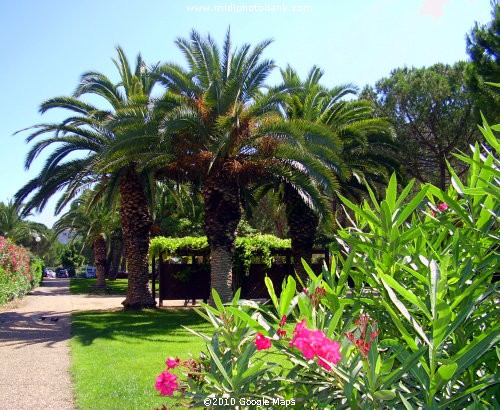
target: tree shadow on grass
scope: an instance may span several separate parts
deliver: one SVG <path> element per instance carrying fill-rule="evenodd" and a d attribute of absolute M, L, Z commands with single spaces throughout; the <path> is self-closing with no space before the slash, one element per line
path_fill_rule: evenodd
<path fill-rule="evenodd" d="M 145 341 L 156 342 L 171 342 L 173 338 L 177 342 L 182 343 L 182 339 L 196 337 L 189 332 L 183 326 L 209 331 L 212 327 L 192 309 L 158 309 L 156 310 L 130 311 L 121 310 L 117 311 L 73 312 L 72 317 L 72 327 L 71 331 L 74 341 L 84 346 L 88 346 L 98 339 L 115 340 L 125 340 L 130 343 Z"/>

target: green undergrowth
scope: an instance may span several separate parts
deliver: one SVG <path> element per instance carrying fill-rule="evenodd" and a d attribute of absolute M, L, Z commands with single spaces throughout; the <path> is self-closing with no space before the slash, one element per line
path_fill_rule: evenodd
<path fill-rule="evenodd" d="M 201 333 L 211 333 L 212 329 L 193 309 L 176 309 L 162 310 L 158 309 L 139 312 L 123 311 L 109 311 L 73 312 L 72 317 L 72 337 L 71 341 L 72 373 L 74 383 L 77 408 L 83 410 L 97 409 L 101 410 L 112 409 L 153 409 L 158 407 L 174 405 L 174 401 L 166 397 L 161 397 L 154 387 L 156 376 L 166 369 L 164 363 L 168 356 L 178 356 L 184 360 L 204 350 L 204 342 L 182 327 L 186 326 Z"/>

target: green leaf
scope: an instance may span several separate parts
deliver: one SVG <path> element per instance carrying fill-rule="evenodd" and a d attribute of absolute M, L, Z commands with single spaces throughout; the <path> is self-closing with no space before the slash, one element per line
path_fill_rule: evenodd
<path fill-rule="evenodd" d="M 399 208 L 410 192 L 415 182 L 415 179 L 412 179 L 403 190 L 396 201 L 395 208 Z"/>
<path fill-rule="evenodd" d="M 411 215 L 420 204 L 426 195 L 428 190 L 429 190 L 429 186 L 425 184 L 413 199 L 404 207 L 399 215 L 396 220 L 394 225 L 398 227 Z"/>
<path fill-rule="evenodd" d="M 452 363 L 446 364 L 441 365 L 436 373 L 433 380 L 431 380 L 431 389 L 430 391 L 432 395 L 436 394 L 441 388 L 443 386 L 452 378 L 456 371 L 458 367 L 457 363 Z"/>
<path fill-rule="evenodd" d="M 394 173 L 393 173 L 390 178 L 389 183 L 386 190 L 386 199 L 385 199 L 389 207 L 391 213 L 393 213 L 396 209 L 397 184 L 396 174 Z"/>
<path fill-rule="evenodd" d="M 412 291 L 405 288 L 396 280 L 390 276 L 386 274 L 379 272 L 379 277 L 385 281 L 389 285 L 398 293 L 407 300 L 414 305 L 419 308 L 421 312 L 425 314 L 429 320 L 433 319 L 427 307 L 423 301 L 415 295 Z"/>
<path fill-rule="evenodd" d="M 390 237 L 392 228 L 392 212 L 391 212 L 389 204 L 385 200 L 381 202 L 381 206 L 380 219 L 382 223 L 382 227 L 384 232 L 386 235 L 386 237 Z"/>
<path fill-rule="evenodd" d="M 409 401 L 403 396 L 401 392 L 399 392 L 399 395 L 401 400 L 403 404 L 407 410 L 414 410 L 413 404 L 412 406 Z"/>
<path fill-rule="evenodd" d="M 269 328 L 267 328 L 267 329 L 263 326 L 256 320 L 245 312 L 237 308 L 233 307 L 227 307 L 226 310 L 243 321 L 244 323 L 248 324 L 251 328 L 264 333 L 269 336 Z"/>
<path fill-rule="evenodd" d="M 418 350 L 418 347 L 414 339 L 410 333 L 406 328 L 403 323 L 400 319 L 399 315 L 393 310 L 391 306 L 386 300 L 382 299 L 382 303 L 390 315 L 392 320 L 400 332 L 401 335 L 412 350 Z"/>
<path fill-rule="evenodd" d="M 383 284 L 386 289 L 390 299 L 397 308 L 401 313 L 406 320 L 408 321 L 423 340 L 426 343 L 431 346 L 430 342 L 418 321 L 412 316 L 406 307 L 397 297 L 397 296 L 391 287 L 381 278 Z"/>
<path fill-rule="evenodd" d="M 280 318 L 284 316 L 289 314 L 290 310 L 293 309 L 291 302 L 295 294 L 296 288 L 296 282 L 292 276 L 288 276 L 286 280 L 286 284 L 280 296 L 279 306 L 279 310 Z"/>
<path fill-rule="evenodd" d="M 220 313 L 224 312 L 224 306 L 220 298 L 220 297 L 215 289 L 212 289 L 212 297 L 215 304 Z"/>
<path fill-rule="evenodd" d="M 379 390 L 374 393 L 373 396 L 374 399 L 380 401 L 386 401 L 394 399 L 396 397 L 396 393 L 394 391 L 388 390 Z"/>
<path fill-rule="evenodd" d="M 227 374 L 226 370 L 218 357 L 220 353 L 216 353 L 215 350 L 216 348 L 218 351 L 218 341 L 216 335 L 212 340 L 212 344 L 207 344 L 207 348 L 209 352 L 211 361 L 213 361 L 217 367 L 228 384 L 229 386 L 233 387 L 232 385 L 232 381 L 228 374 Z"/>
<path fill-rule="evenodd" d="M 277 311 L 279 311 L 279 305 L 278 300 L 275 293 L 273 284 L 271 279 L 267 276 L 264 279 L 267 289 L 273 303 L 273 304 Z"/>
<path fill-rule="evenodd" d="M 338 195 L 339 197 L 346 206 L 352 210 L 357 214 L 364 217 L 367 221 L 371 221 L 375 226 L 380 226 L 380 221 L 374 216 L 370 213 L 366 212 L 358 206 L 353 203 L 346 198 L 341 195 Z"/>

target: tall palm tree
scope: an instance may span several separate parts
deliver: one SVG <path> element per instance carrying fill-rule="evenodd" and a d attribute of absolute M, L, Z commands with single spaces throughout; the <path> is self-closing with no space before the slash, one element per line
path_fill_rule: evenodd
<path fill-rule="evenodd" d="M 200 184 L 204 203 L 205 228 L 211 252 L 211 285 L 219 294 L 222 300 L 227 301 L 232 297 L 232 261 L 237 227 L 242 215 L 241 202 L 242 188 L 252 183 L 268 178 L 271 173 L 287 181 L 314 198 L 316 203 L 323 203 L 318 185 L 330 186 L 332 181 L 326 167 L 316 161 L 303 146 L 307 129 L 303 122 L 284 121 L 278 110 L 280 98 L 284 95 L 283 90 L 277 89 L 263 93 L 264 82 L 275 65 L 272 61 L 262 59 L 262 54 L 271 41 L 264 41 L 252 49 L 249 44 L 233 50 L 229 30 L 221 51 L 210 36 L 203 38 L 193 30 L 189 39 L 177 39 L 177 44 L 187 59 L 188 69 L 172 64 L 162 66 L 161 80 L 168 90 L 157 104 L 158 110 L 164 110 L 162 124 L 163 138 L 155 143 L 145 140 L 142 148 L 137 144 L 138 151 L 146 152 L 152 145 L 159 148 L 158 156 L 153 155 L 154 161 L 165 164 L 157 173 L 158 177 L 190 181 Z M 321 136 L 327 132 L 325 127 L 318 125 L 311 131 Z M 168 154 L 161 155 L 162 146 Z"/>
<path fill-rule="evenodd" d="M 382 149 L 392 144 L 392 129 L 387 120 L 373 117 L 373 107 L 366 101 L 348 101 L 343 98 L 356 93 L 355 87 L 349 84 L 328 89 L 319 84 L 323 71 L 314 65 L 305 80 L 301 80 L 296 71 L 289 67 L 281 72 L 284 86 L 289 90 L 288 98 L 283 101 L 282 112 L 288 121 L 305 121 L 326 126 L 336 138 L 337 145 L 332 145 L 331 140 L 317 138 L 310 134 L 307 139 L 307 148 L 313 156 L 331 170 L 337 184 L 334 190 L 329 193 L 332 209 L 336 210 L 338 193 L 359 199 L 360 192 L 364 192 L 365 182 L 372 183 L 382 182 L 398 164 L 384 153 Z M 283 183 L 278 189 L 285 204 L 295 270 L 304 280 L 307 276 L 300 260 L 311 261 L 313 246 L 321 215 L 312 203 L 307 203 L 296 189 L 288 183 Z"/>
<path fill-rule="evenodd" d="M 127 258 L 129 281 L 127 296 L 123 303 L 126 308 L 155 307 L 148 280 L 148 261 L 147 257 L 151 225 L 149 192 L 152 180 L 143 166 L 139 173 L 137 160 L 128 161 L 126 152 L 121 151 L 122 158 L 119 164 L 108 157 L 110 147 L 123 144 L 123 138 L 133 139 L 145 132 L 149 132 L 151 127 L 147 120 L 151 95 L 155 82 L 151 74 L 157 70 L 159 66 L 147 67 L 139 54 L 137 58 L 135 70 L 131 70 L 129 63 L 121 48 L 117 47 L 118 59 L 114 61 L 120 76 L 120 81 L 116 84 L 99 72 L 87 72 L 82 75 L 80 84 L 72 97 L 52 98 L 41 105 L 41 113 L 57 107 L 69 110 L 72 114 L 61 123 L 36 125 L 34 131 L 28 138 L 29 142 L 42 135 L 51 134 L 48 138 L 38 141 L 29 153 L 26 162 L 27 169 L 40 152 L 55 144 L 59 144 L 48 158 L 40 174 L 23 187 L 15 196 L 18 204 L 31 196 L 26 205 L 25 210 L 42 209 L 50 196 L 64 188 L 64 192 L 56 208 L 57 213 L 84 188 L 101 181 L 107 190 L 107 198 L 119 197 L 121 202 L 120 213 Z M 101 109 L 84 101 L 81 97 L 87 95 L 101 96 L 112 109 Z M 142 114 L 142 121 L 131 123 L 123 113 L 130 111 Z M 84 158 L 67 160 L 68 155 L 77 152 L 84 153 Z"/>

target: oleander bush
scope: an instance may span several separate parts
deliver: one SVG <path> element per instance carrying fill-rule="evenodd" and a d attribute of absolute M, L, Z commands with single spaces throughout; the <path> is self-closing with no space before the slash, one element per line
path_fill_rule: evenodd
<path fill-rule="evenodd" d="M 37 258 L 34 258 L 26 248 L 16 245 L 4 237 L 0 236 L 0 304 L 3 304 L 13 299 L 20 298 L 29 292 L 33 287 L 38 286 L 42 278 L 43 262 Z"/>
<path fill-rule="evenodd" d="M 489 127 L 485 122 L 481 128 L 486 143 L 473 145 L 471 155 L 457 154 L 458 158 L 470 166 L 468 173 L 462 181 L 450 167 L 452 182 L 447 192 L 427 183 L 414 192 L 413 181 L 398 193 L 396 178 L 392 176 L 383 200 L 377 201 L 373 195 L 360 206 L 342 198 L 344 205 L 353 211 L 352 226 L 339 231 L 339 249 L 333 253 L 331 267 L 316 275 L 305 265 L 310 279 L 305 288 L 300 288 L 291 276 L 284 282 L 280 295 L 276 295 L 270 279 L 265 279 L 271 301 L 265 304 L 240 299 L 238 291 L 231 304 L 223 305 L 217 294 L 213 293 L 214 306 L 204 305 L 200 314 L 213 325 L 214 331 L 208 335 L 195 333 L 206 341 L 206 350 L 200 355 L 184 358 L 168 357 L 165 372 L 157 377 L 155 387 L 161 394 L 182 396 L 196 406 L 249 409 L 256 408 L 367 409 L 466 409 L 500 408 L 497 343 L 500 337 L 500 323 L 498 319 L 499 287 L 494 276 L 498 273 L 500 173 L 499 143 L 494 134 L 500 126 Z M 352 289 L 348 285 L 349 276 L 355 285 Z"/>

